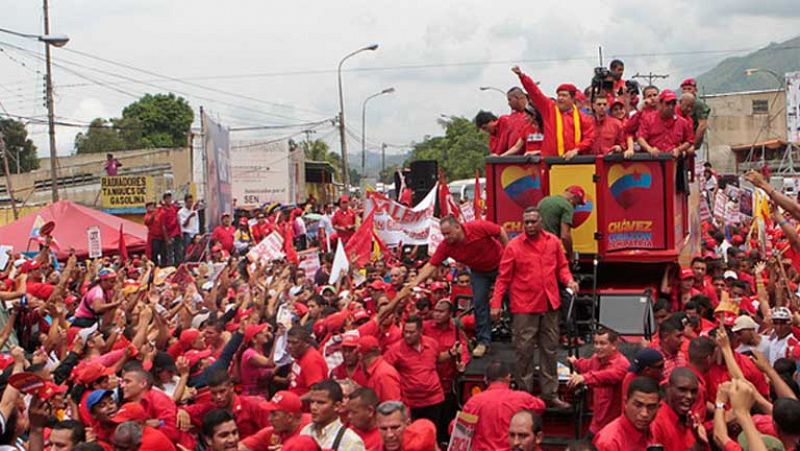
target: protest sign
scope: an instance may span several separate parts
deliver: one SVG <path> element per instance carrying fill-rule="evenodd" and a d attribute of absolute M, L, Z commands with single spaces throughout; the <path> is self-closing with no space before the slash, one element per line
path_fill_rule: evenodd
<path fill-rule="evenodd" d="M 713 212 L 714 217 L 719 218 L 723 218 L 725 213 L 725 206 L 728 200 L 726 194 L 719 190 L 716 193 L 714 201 Z"/>
<path fill-rule="evenodd" d="M 436 250 L 443 239 L 441 232 L 439 221 L 437 218 L 432 218 L 430 227 L 430 231 L 427 244 L 428 246 L 428 253 L 431 257 Z"/>
<path fill-rule="evenodd" d="M 98 226 L 92 226 L 87 229 L 87 234 L 88 250 L 89 258 L 97 258 L 102 257 L 102 247 L 100 230 Z"/>
<path fill-rule="evenodd" d="M 319 250 L 316 248 L 312 248 L 307 250 L 298 252 L 299 263 L 298 267 L 304 271 L 305 276 L 309 279 L 313 280 L 316 273 L 322 265 L 319 258 Z"/>
<path fill-rule="evenodd" d="M 378 237 L 388 246 L 393 247 L 402 242 L 405 245 L 423 245 L 427 244 L 430 231 L 430 226 L 433 216 L 437 189 L 435 186 L 419 204 L 411 208 L 392 200 L 380 193 L 370 192 L 364 204 L 364 211 L 365 217 L 375 210 L 374 217 L 374 229 Z"/>
<path fill-rule="evenodd" d="M 145 210 L 145 203 L 155 199 L 155 194 L 153 177 L 149 176 L 106 176 L 101 178 L 101 202 L 103 210 L 107 212 L 122 213 L 143 213 Z"/>
<path fill-rule="evenodd" d="M 266 262 L 279 259 L 283 257 L 283 237 L 276 231 L 274 231 L 255 246 L 251 248 L 246 257 L 251 261 L 266 261 Z"/>
<path fill-rule="evenodd" d="M 478 416 L 459 411 L 456 417 L 450 441 L 448 446 L 447 451 L 469 451 L 471 448 L 471 440 L 474 434 L 476 425 L 478 420 Z"/>

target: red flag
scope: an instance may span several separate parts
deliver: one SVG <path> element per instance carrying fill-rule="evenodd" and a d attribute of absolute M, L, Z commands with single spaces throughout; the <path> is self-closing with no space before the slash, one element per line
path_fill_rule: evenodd
<path fill-rule="evenodd" d="M 475 219 L 483 219 L 482 210 L 481 194 L 480 177 L 480 171 L 476 169 L 475 174 L 475 183 L 473 195 L 473 208 Z"/>
<path fill-rule="evenodd" d="M 350 238 L 345 246 L 345 251 L 349 259 L 356 258 L 355 263 L 359 266 L 365 266 L 370 260 L 372 251 L 374 220 L 374 214 L 375 210 L 373 209 L 364 220 L 357 230 Z"/>
<path fill-rule="evenodd" d="M 119 249 L 118 249 L 122 265 L 128 261 L 128 253 L 123 231 L 123 225 L 121 222 L 120 226 L 118 243 Z"/>
<path fill-rule="evenodd" d="M 440 213 L 440 218 L 449 215 L 453 215 L 458 221 L 462 220 L 462 215 L 460 210 L 453 198 L 448 187 L 445 176 L 444 171 L 440 170 L 439 175 L 438 194 Z"/>
<path fill-rule="evenodd" d="M 284 241 L 283 246 L 287 261 L 293 264 L 298 264 L 299 260 L 298 255 L 293 243 L 294 233 L 293 229 L 295 218 L 295 212 L 293 211 L 290 215 L 288 222 L 284 223 L 283 232 L 283 237 Z"/>

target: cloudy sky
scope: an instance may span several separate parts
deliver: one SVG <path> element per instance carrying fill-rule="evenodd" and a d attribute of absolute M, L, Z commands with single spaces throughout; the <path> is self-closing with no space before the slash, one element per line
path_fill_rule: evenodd
<path fill-rule="evenodd" d="M 661 86 L 675 86 L 684 77 L 697 75 L 727 56 L 741 55 L 774 41 L 779 42 L 798 34 L 796 0 L 757 2 L 751 0 L 589 1 L 399 1 L 296 1 L 51 0 L 52 33 L 65 33 L 72 39 L 65 49 L 54 49 L 56 112 L 61 121 L 80 126 L 97 117 L 117 117 L 123 107 L 145 93 L 172 92 L 187 97 L 196 111 L 201 105 L 229 127 L 303 124 L 335 117 L 338 111 L 336 68 L 341 56 L 366 45 L 378 42 L 380 49 L 355 56 L 345 64 L 344 83 L 349 149 L 360 149 L 362 99 L 391 86 L 397 92 L 369 101 L 367 143 L 371 149 L 385 142 L 399 147 L 442 132 L 437 120 L 441 114 L 472 116 L 480 109 L 506 112 L 505 98 L 495 91 L 479 91 L 480 85 L 507 89 L 516 82 L 509 69 L 516 62 L 537 79 L 547 93 L 564 80 L 585 86 L 597 61 L 598 46 L 602 46 L 606 63 L 615 56 L 626 62 L 626 77 L 637 72 L 670 74 Z M 0 33 L 0 112 L 38 120 L 45 119 L 42 48 L 37 42 Z M 28 33 L 42 33 L 42 11 L 40 1 L 0 0 L 0 27 Z M 233 134 L 233 139 L 274 139 L 302 131 L 295 128 Z M 57 132 L 59 155 L 71 153 L 77 127 L 59 126 Z M 29 130 L 43 157 L 47 152 L 46 126 L 30 124 Z M 314 136 L 326 139 L 338 151 L 338 135 L 330 125 L 321 125 Z M 114 65 L 90 57 L 97 57 L 129 66 Z"/>

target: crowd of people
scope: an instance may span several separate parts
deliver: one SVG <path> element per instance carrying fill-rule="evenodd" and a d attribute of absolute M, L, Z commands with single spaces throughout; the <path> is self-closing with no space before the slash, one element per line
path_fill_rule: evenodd
<path fill-rule="evenodd" d="M 44 450 L 261 450 L 424 451 L 443 449 L 458 430 L 457 411 L 477 417 L 471 437 L 471 450 L 539 450 L 549 432 L 542 421 L 546 409 L 574 409 L 563 394 L 588 388 L 591 419 L 586 437 L 567 446 L 571 450 L 797 450 L 800 437 L 800 389 L 795 379 L 800 349 L 798 294 L 800 242 L 800 204 L 778 192 L 758 173 L 745 175 L 772 200 L 772 218 L 765 218 L 763 235 L 733 231 L 749 239 L 736 241 L 716 219 L 703 223 L 703 252 L 686 267 L 667 270 L 653 308 L 656 330 L 652 339 L 621 337 L 613 329 L 595 328 L 590 356 L 561 361 L 572 369 L 566 382 L 560 382 L 558 369 L 565 305 L 582 289 L 572 272 L 572 215 L 587 195 L 576 185 L 524 210 L 521 234 L 511 238 L 500 226 L 480 219 L 464 223 L 450 215 L 439 220 L 443 240 L 429 256 L 419 247 L 384 251 L 380 257 L 333 275 L 333 241 L 351 241 L 359 225 L 361 202 L 343 195 L 335 205 L 267 208 L 248 213 L 226 214 L 209 234 L 200 234 L 202 204 L 189 195 L 179 207 L 168 193 L 147 208 L 148 248 L 146 255 L 55 262 L 46 233 L 36 257 L 11 256 L 8 268 L 1 272 L 0 344 L 9 351 L 0 355 L 0 449 Z M 703 136 L 708 111 L 697 98 L 693 80 L 685 80 L 679 107 L 676 93 L 647 86 L 640 103 L 633 85 L 622 80 L 623 65 L 616 60 L 585 100 L 573 85 L 561 85 L 552 101 L 519 68 L 513 68 L 523 87 L 508 91 L 510 115 L 479 114 L 475 123 L 490 134 L 491 153 L 506 155 L 529 152 L 566 157 L 611 152 L 670 152 L 677 157 L 691 153 Z M 456 383 L 471 361 L 484 358 L 486 388 L 463 402 Z M 253 259 L 246 250 L 276 231 L 288 243 L 284 260 Z M 507 322 L 516 359 L 507 362 L 494 354 L 493 324 Z M 315 248 L 322 255 L 320 267 L 311 275 L 298 267 L 289 250 Z M 626 357 L 620 350 L 623 340 L 636 348 Z M 472 301 L 465 313 L 459 299 Z"/>

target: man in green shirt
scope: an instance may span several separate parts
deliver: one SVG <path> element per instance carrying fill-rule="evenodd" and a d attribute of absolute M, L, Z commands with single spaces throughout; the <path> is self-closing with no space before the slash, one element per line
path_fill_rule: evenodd
<path fill-rule="evenodd" d="M 572 259 L 573 251 L 571 232 L 573 221 L 574 207 L 585 203 L 585 193 L 583 188 L 574 185 L 569 187 L 562 193 L 545 197 L 539 202 L 538 207 L 543 224 L 544 229 L 560 238 L 564 246 L 568 259 Z"/>
<path fill-rule="evenodd" d="M 704 101 L 699 98 L 698 91 L 695 79 L 690 78 L 683 81 L 680 86 L 683 93 L 690 93 L 694 95 L 695 101 L 691 115 L 695 134 L 694 144 L 693 145 L 695 149 L 699 149 L 703 141 L 705 132 L 707 128 L 709 115 L 710 115 L 711 109 Z"/>

